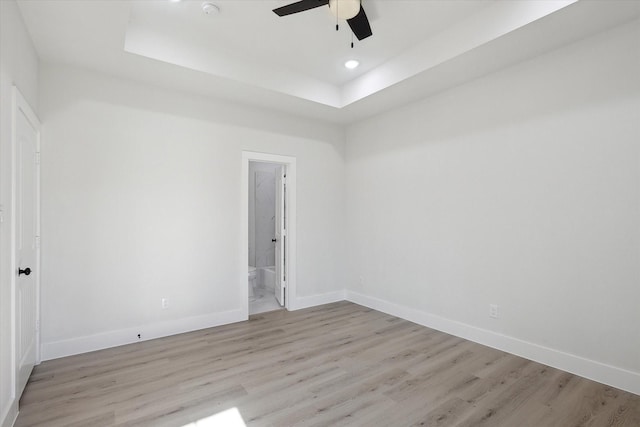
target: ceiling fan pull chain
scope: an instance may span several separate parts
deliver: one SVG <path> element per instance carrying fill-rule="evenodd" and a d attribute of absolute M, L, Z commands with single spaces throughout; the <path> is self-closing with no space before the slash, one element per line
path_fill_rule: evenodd
<path fill-rule="evenodd" d="M 354 46 L 354 34 L 352 30 L 351 35 L 351 47 L 353 50 Z"/>
<path fill-rule="evenodd" d="M 339 24 L 340 20 L 345 20 L 357 39 L 362 40 L 372 35 L 370 24 L 366 14 L 362 6 L 362 0 L 299 0 L 292 3 L 273 9 L 273 12 L 280 17 L 295 14 L 320 7 L 328 7 L 331 13 L 335 15 L 336 21 L 336 32 L 340 29 Z"/>

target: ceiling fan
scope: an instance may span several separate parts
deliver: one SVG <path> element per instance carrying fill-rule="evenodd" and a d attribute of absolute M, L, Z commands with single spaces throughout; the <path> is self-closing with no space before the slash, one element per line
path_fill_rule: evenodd
<path fill-rule="evenodd" d="M 332 13 L 338 18 L 345 19 L 358 40 L 362 40 L 372 35 L 371 28 L 365 12 L 361 4 L 361 0 L 300 0 L 300 1 L 272 10 L 280 17 L 297 13 L 323 6 L 328 5 Z"/>

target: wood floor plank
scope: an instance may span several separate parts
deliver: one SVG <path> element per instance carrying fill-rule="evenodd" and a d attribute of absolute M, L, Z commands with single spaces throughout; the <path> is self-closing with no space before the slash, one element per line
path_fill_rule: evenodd
<path fill-rule="evenodd" d="M 248 321 L 45 362 L 35 368 L 22 398 L 16 427 L 33 426 L 129 426 L 179 427 L 236 407 L 247 426 L 515 426 L 640 426 L 640 396 L 632 394 L 348 302 L 341 302 L 294 312 L 279 311 L 252 316 Z"/>

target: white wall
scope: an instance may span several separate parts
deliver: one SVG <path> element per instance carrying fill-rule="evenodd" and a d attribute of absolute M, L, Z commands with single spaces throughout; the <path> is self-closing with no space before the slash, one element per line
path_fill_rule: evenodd
<path fill-rule="evenodd" d="M 275 113 L 221 103 L 63 66 L 44 66 L 41 71 L 41 113 L 43 124 L 42 174 L 42 302 L 42 338 L 44 359 L 135 340 L 139 331 L 143 339 L 241 319 L 241 286 L 246 293 L 247 280 L 237 281 L 247 261 L 239 258 L 241 225 L 240 211 L 241 151 L 246 150 L 296 156 L 298 169 L 298 237 L 297 294 L 299 298 L 331 293 L 344 288 L 341 249 L 332 245 L 344 232 L 344 135 L 342 129 Z M 161 310 L 161 298 L 169 298 L 169 309 Z M 318 258 L 327 266 L 318 272 Z"/>
<path fill-rule="evenodd" d="M 298 171 L 298 297 L 313 300 L 318 295 L 336 295 L 348 284 L 349 298 L 590 377 L 640 392 L 640 309 L 640 223 L 640 83 L 638 21 L 348 128 L 346 166 L 342 129 L 272 112 L 226 104 L 64 66 L 46 66 L 40 75 L 40 114 L 43 124 L 43 227 L 42 340 L 45 359 L 133 341 L 138 331 L 146 338 L 239 319 L 241 300 L 240 265 L 240 174 L 242 149 L 296 156 Z M 2 205 L 7 210 L 8 86 L 16 80 L 32 106 L 36 107 L 38 61 L 22 25 L 14 2 L 2 2 Z M 0 395 L 3 412 L 8 407 L 6 384 L 7 244 L 6 223 L 2 225 Z M 500 319 L 487 317 L 489 303 L 500 304 Z M 162 297 L 170 298 L 169 310 L 159 308 Z"/>
<path fill-rule="evenodd" d="M 348 298 L 572 371 L 640 393 L 640 24 L 636 21 L 408 106 L 353 125 L 347 129 L 347 198 L 349 257 Z M 499 304 L 500 319 L 488 318 L 489 304 Z"/>
<path fill-rule="evenodd" d="M 16 416 L 17 404 L 13 398 L 12 379 L 13 364 L 11 358 L 11 278 L 14 273 L 10 267 L 10 257 L 11 243 L 10 239 L 11 207 L 11 136 L 12 86 L 16 85 L 32 108 L 37 112 L 38 90 L 38 58 L 15 1 L 11 0 L 0 2 L 0 209 L 5 220 L 0 224 L 0 426 L 10 425 Z"/>

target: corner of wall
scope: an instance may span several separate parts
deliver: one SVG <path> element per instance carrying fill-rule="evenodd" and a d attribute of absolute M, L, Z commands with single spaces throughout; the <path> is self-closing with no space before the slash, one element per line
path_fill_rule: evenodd
<path fill-rule="evenodd" d="M 342 301 L 346 299 L 346 290 L 340 290 L 332 292 L 296 298 L 295 302 L 291 310 L 298 310 L 321 305 Z"/>
<path fill-rule="evenodd" d="M 537 362 L 595 381 L 640 395 L 640 373 L 633 372 L 568 353 L 563 352 L 492 331 L 449 319 L 423 311 L 411 308 L 352 291 L 346 291 L 345 296 L 348 301 L 376 310 L 434 329 Z"/>
<path fill-rule="evenodd" d="M 17 1 L 0 1 L 0 58 L 0 131 L 0 207 L 3 212 L 3 221 L 0 232 L 0 427 L 12 426 L 18 414 L 18 400 L 15 396 L 14 382 L 15 368 L 13 360 L 13 322 L 10 308 L 12 303 L 11 275 L 14 274 L 11 260 L 13 250 L 11 236 L 13 201 L 12 178 L 13 172 L 12 157 L 12 85 L 17 86 L 32 107 L 37 107 L 39 63 L 38 56 L 25 25 Z"/>
<path fill-rule="evenodd" d="M 7 408 L 5 412 L 0 419 L 0 427 L 11 427 L 14 425 L 18 415 L 18 402 L 16 399 L 12 399 L 11 403 Z"/>

